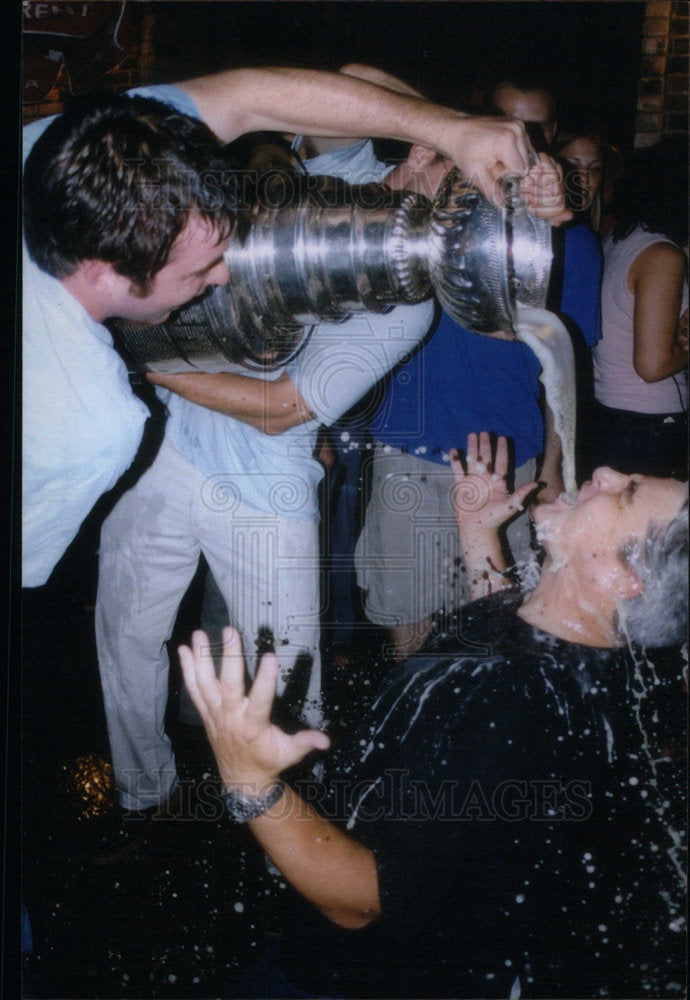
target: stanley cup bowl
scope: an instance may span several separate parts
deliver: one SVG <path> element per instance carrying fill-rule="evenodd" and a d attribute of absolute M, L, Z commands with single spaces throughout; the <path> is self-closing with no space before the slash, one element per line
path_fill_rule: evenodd
<path fill-rule="evenodd" d="M 463 326 L 475 333 L 489 333 L 500 331 L 516 335 L 517 304 L 537 308 L 545 307 L 551 264 L 551 240 L 549 223 L 530 214 L 518 196 L 518 179 L 509 177 L 503 184 L 503 205 L 499 207 L 485 198 L 472 183 L 457 170 L 453 170 L 447 176 L 436 195 L 431 215 L 428 251 L 428 268 L 435 293 L 447 312 Z"/>
<path fill-rule="evenodd" d="M 415 303 L 435 293 L 449 315 L 472 332 L 516 335 L 517 307 L 544 308 L 551 264 L 550 224 L 529 214 L 519 198 L 518 178 L 505 181 L 501 208 L 488 200 L 457 170 L 452 170 L 441 186 L 433 203 L 421 196 L 369 186 L 360 189 L 344 185 L 331 190 L 328 178 L 309 178 L 309 186 L 296 182 L 285 204 L 258 204 L 243 214 L 226 255 L 231 281 L 176 311 L 166 323 L 154 327 L 122 321 L 114 323 L 115 340 L 133 370 L 220 372 L 235 364 L 264 369 L 284 364 L 303 346 L 314 323 L 342 321 L 356 311 L 384 312 L 399 303 Z"/>

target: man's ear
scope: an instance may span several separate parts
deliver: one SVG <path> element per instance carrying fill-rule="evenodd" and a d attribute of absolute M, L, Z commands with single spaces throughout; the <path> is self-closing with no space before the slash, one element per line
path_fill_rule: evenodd
<path fill-rule="evenodd" d="M 128 281 L 130 279 L 123 279 L 123 276 L 118 274 L 111 263 L 98 259 L 81 261 L 80 266 L 83 277 L 87 280 L 90 285 L 101 292 L 112 292 L 123 280 Z"/>
<path fill-rule="evenodd" d="M 609 574 L 608 581 L 608 589 L 612 597 L 624 600 L 630 599 L 638 596 L 644 592 L 644 583 L 632 568 L 621 563 L 619 563 L 614 571 Z"/>
<path fill-rule="evenodd" d="M 429 167 L 434 161 L 437 155 L 436 150 L 417 144 L 413 144 L 408 155 L 408 161 L 414 170 L 423 170 Z"/>
<path fill-rule="evenodd" d="M 103 260 L 82 260 L 79 266 L 83 277 L 95 288 L 101 289 L 105 287 L 110 287 L 113 265 Z"/>

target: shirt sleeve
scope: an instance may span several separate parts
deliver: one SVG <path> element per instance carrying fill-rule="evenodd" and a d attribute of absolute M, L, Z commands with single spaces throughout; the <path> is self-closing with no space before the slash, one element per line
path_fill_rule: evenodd
<path fill-rule="evenodd" d="M 181 113 L 196 119 L 202 118 L 195 103 L 187 93 L 175 85 L 167 84 L 156 85 L 137 87 L 126 92 L 128 96 L 137 96 L 154 99 L 163 102 Z"/>
<path fill-rule="evenodd" d="M 316 326 L 307 345 L 288 370 L 290 377 L 320 423 L 330 425 L 346 412 L 393 367 L 406 361 L 428 330 L 432 321 L 434 308 L 432 300 L 415 305 L 402 305 L 385 314 L 360 313 L 341 323 L 321 323 Z"/>

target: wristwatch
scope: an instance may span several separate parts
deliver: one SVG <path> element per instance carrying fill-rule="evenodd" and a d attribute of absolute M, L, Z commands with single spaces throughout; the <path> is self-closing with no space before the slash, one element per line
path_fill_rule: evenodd
<path fill-rule="evenodd" d="M 277 781 L 265 795 L 257 796 L 246 795 L 241 790 L 233 790 L 221 793 L 228 814 L 235 822 L 244 823 L 254 819 L 268 811 L 284 794 L 285 786 L 281 781 Z"/>

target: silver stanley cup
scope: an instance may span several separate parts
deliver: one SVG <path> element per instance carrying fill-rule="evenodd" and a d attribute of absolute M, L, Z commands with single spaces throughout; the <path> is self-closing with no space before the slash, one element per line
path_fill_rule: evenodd
<path fill-rule="evenodd" d="M 356 311 L 385 312 L 397 304 L 418 302 L 435 294 L 448 313 L 467 329 L 480 334 L 500 330 L 514 332 L 517 305 L 544 307 L 551 266 L 550 224 L 529 214 L 517 195 L 517 178 L 504 183 L 504 205 L 500 208 L 488 200 L 456 169 L 447 175 L 433 202 L 417 194 L 388 191 L 374 184 L 355 188 L 329 178 L 316 178 L 276 171 L 261 187 L 259 200 L 249 209 L 241 211 L 227 256 L 231 280 L 175 312 L 166 323 L 154 326 L 118 321 L 112 325 L 116 343 L 133 371 L 221 371 L 237 364 L 267 369 L 283 364 L 297 353 L 316 322 L 341 322 Z"/>

